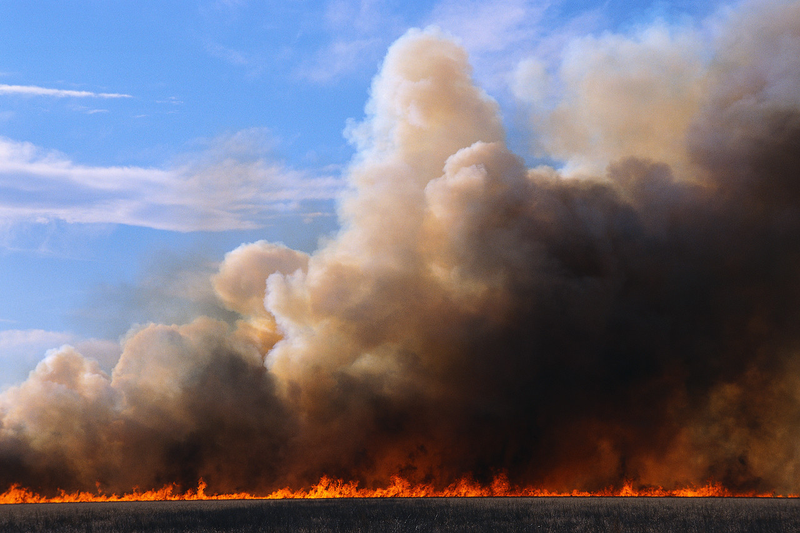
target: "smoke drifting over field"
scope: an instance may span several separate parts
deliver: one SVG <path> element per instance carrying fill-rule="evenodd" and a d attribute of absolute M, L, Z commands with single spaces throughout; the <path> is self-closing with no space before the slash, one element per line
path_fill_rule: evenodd
<path fill-rule="evenodd" d="M 409 32 L 391 47 L 372 88 L 366 120 L 349 131 L 359 151 L 349 170 L 350 188 L 340 207 L 341 231 L 311 256 L 262 241 L 229 252 L 212 282 L 221 304 L 242 317 L 233 324 L 203 317 L 184 325 L 147 324 L 133 329 L 124 340 L 122 357 L 110 375 L 70 347 L 50 353 L 24 383 L 0 395 L 0 489 L 16 482 L 38 490 L 77 489 L 120 491 L 179 483 L 191 488 L 201 476 L 212 491 L 260 491 L 311 484 L 326 475 L 378 486 L 394 474 L 442 486 L 466 475 L 483 482 L 504 471 L 512 483 L 562 490 L 600 488 L 626 480 L 668 488 L 715 479 L 732 488 L 800 492 L 800 5 L 796 2 L 749 2 L 719 16 L 704 32 L 652 27 L 632 37 L 611 35 L 574 41 L 559 68 L 548 75 L 533 61 L 520 65 L 514 89 L 530 106 L 536 148 L 567 162 L 564 173 L 545 167 L 530 169 L 506 147 L 498 105 L 473 84 L 466 52 L 435 30 Z M 559 88 L 556 100 L 546 96 L 550 86 Z"/>

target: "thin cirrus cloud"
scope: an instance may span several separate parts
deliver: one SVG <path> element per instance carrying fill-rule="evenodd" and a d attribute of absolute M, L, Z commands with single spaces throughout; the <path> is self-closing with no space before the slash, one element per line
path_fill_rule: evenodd
<path fill-rule="evenodd" d="M 325 7 L 323 18 L 323 26 L 319 29 L 328 37 L 323 40 L 324 44 L 299 63 L 299 67 L 293 72 L 297 77 L 315 83 L 326 84 L 360 72 L 371 72 L 375 65 L 379 63 L 386 46 L 407 28 L 407 23 L 400 14 L 393 12 L 385 0 L 330 0 Z"/>
<path fill-rule="evenodd" d="M 362 38 L 364 39 L 341 40 L 333 42 L 326 47 L 319 50 L 310 65 L 298 69 L 297 73 L 299 77 L 318 83 L 327 83 L 355 71 L 371 60 L 377 61 L 380 55 L 379 51 L 385 43 L 379 38 Z"/>
<path fill-rule="evenodd" d="M 206 49 L 210 55 L 226 62 L 232 65 L 241 66 L 248 66 L 251 62 L 243 52 L 217 43 L 207 43 Z"/>
<path fill-rule="evenodd" d="M 502 0 L 496 1 L 474 0 L 466 2 L 444 0 L 435 6 L 430 17 L 429 23 L 436 25 L 460 38 L 467 49 L 474 53 L 505 51 L 514 44 L 534 37 L 539 29 L 539 23 L 550 2 L 526 0 Z"/>
<path fill-rule="evenodd" d="M 239 135 L 225 141 L 215 140 L 221 147 L 187 158 L 178 165 L 166 168 L 149 168 L 133 166 L 91 166 L 75 163 L 63 154 L 42 149 L 32 144 L 0 138 L 0 224 L 6 225 L 27 221 L 60 220 L 72 223 L 113 223 L 184 232 L 252 229 L 264 226 L 270 219 L 283 214 L 301 212 L 301 202 L 334 199 L 341 187 L 339 177 L 312 176 L 305 172 L 287 168 L 260 155 L 247 152 L 248 147 L 235 147 Z"/>
<path fill-rule="evenodd" d="M 131 95 L 120 93 L 99 93 L 87 91 L 83 91 L 56 89 L 34 86 L 12 85 L 0 84 L 0 94 L 9 94 L 29 96 L 44 96 L 62 98 L 131 98 Z"/>

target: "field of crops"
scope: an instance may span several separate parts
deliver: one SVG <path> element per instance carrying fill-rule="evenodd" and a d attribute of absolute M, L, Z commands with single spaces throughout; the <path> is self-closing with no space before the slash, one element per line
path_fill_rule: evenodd
<path fill-rule="evenodd" d="M 660 498 L 429 498 L 425 499 L 369 499 L 96 503 L 66 504 L 25 504 L 0 506 L 0 532 L 177 532 L 181 531 L 206 532 L 315 532 L 338 531 L 371 532 L 437 531 L 484 532 L 522 531 L 541 532 L 607 532 L 622 531 L 645 532 L 779 532 L 800 531 L 800 500 L 770 499 Z"/>

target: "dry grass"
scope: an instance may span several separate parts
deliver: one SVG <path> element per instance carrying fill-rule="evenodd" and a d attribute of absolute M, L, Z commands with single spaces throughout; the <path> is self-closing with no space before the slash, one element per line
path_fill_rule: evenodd
<path fill-rule="evenodd" d="M 0 506 L 0 532 L 184 532 L 325 532 L 342 531 L 365 532 L 447 531 L 496 533 L 505 531 L 556 532 L 697 532 L 777 532 L 800 531 L 800 500 L 748 499 L 606 498 L 508 498 L 430 499 L 313 500 L 101 503 L 83 504 L 28 504 Z"/>

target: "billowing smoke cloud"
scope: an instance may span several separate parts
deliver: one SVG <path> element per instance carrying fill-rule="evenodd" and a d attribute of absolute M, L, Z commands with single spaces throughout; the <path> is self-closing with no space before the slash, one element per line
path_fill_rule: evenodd
<path fill-rule="evenodd" d="M 324 474 L 378 487 L 394 474 L 442 486 L 466 475 L 483 482 L 504 471 L 512 483 L 556 489 L 598 489 L 627 480 L 669 488 L 714 479 L 735 490 L 800 491 L 800 68 L 800 6 L 795 2 L 749 2 L 714 19 L 713 31 L 675 34 L 660 26 L 633 37 L 609 36 L 574 42 L 558 73 L 564 99 L 534 109 L 537 146 L 568 162 L 569 175 L 545 167 L 530 169 L 506 147 L 497 104 L 472 83 L 466 52 L 435 30 L 411 31 L 391 47 L 373 87 L 365 121 L 348 132 L 359 151 L 349 170 L 350 189 L 340 205 L 341 232 L 310 256 L 261 241 L 228 253 L 212 283 L 221 305 L 241 317 L 231 323 L 204 317 L 184 325 L 143 325 L 127 333 L 119 362 L 110 375 L 69 346 L 49 354 L 24 383 L 0 395 L 0 481 L 52 492 L 55 488 L 121 491 L 176 482 L 191 488 L 201 476 L 212 491 L 258 491 L 311 484 Z M 545 73 L 526 62 L 515 86 L 523 96 L 525 72 Z M 541 83 L 529 93 L 542 97 Z"/>

